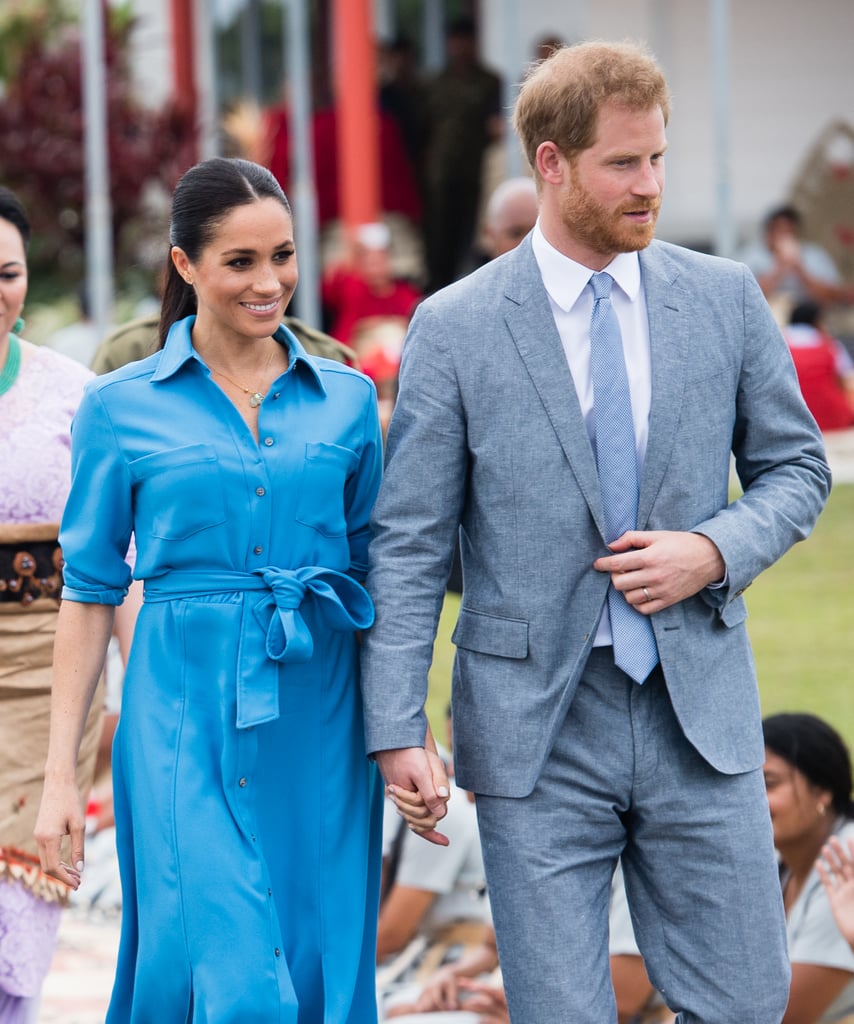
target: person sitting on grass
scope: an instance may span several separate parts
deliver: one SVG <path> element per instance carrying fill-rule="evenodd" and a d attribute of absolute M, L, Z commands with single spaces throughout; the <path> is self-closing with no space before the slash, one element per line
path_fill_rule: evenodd
<path fill-rule="evenodd" d="M 764 774 L 776 848 L 780 857 L 780 873 L 792 972 L 789 1002 L 781 1024 L 837 1024 L 854 1014 L 854 953 L 836 924 L 826 892 L 814 864 L 818 855 L 834 836 L 842 844 L 854 838 L 851 757 L 842 739 L 830 725 L 813 715 L 802 713 L 774 714 L 763 721 L 766 755 Z"/>
<path fill-rule="evenodd" d="M 854 950 L 854 838 L 849 837 L 845 846 L 839 837 L 833 835 L 822 848 L 821 856 L 816 862 L 816 870 L 823 884 L 834 919 L 841 933 Z"/>
<path fill-rule="evenodd" d="M 413 1000 L 399 1003 L 385 1010 L 389 1021 L 402 1014 L 426 1014 L 464 1010 L 480 1014 L 477 1024 L 508 1024 L 509 1019 L 501 977 L 495 932 L 491 925 L 484 925 L 480 942 L 466 951 L 458 960 L 444 965 L 434 972 Z M 611 973 L 616 1003 L 618 1024 L 671 1024 L 674 1017 L 650 982 L 634 936 L 622 871 L 619 864 L 613 878 L 609 914 L 610 936 L 609 942 Z"/>

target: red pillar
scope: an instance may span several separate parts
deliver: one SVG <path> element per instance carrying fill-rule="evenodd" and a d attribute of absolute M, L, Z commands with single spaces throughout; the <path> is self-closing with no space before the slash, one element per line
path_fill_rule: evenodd
<path fill-rule="evenodd" d="M 180 110 L 192 114 L 193 124 L 197 124 L 198 116 L 198 100 L 196 78 L 194 0 L 170 0 L 170 10 L 173 72 L 173 95 L 175 106 Z"/>
<path fill-rule="evenodd" d="M 333 26 L 335 103 L 337 109 L 338 181 L 341 215 L 345 229 L 351 230 L 358 225 L 373 222 L 379 219 L 381 209 L 379 159 L 379 123 L 376 94 L 376 57 L 371 14 L 371 0 L 334 0 Z"/>

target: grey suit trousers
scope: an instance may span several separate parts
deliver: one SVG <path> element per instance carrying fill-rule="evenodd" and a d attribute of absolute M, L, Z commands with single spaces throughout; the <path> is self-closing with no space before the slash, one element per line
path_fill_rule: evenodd
<path fill-rule="evenodd" d="M 660 667 L 639 687 L 613 665 L 612 648 L 594 649 L 557 740 L 533 793 L 523 798 L 477 796 L 477 806 L 501 962 L 513 1024 L 609 1024 L 617 1019 L 608 958 L 608 910 L 611 875 L 621 856 L 636 936 L 651 980 L 683 1024 L 779 1024 L 788 999 L 789 972 L 784 917 L 765 790 L 761 770 L 727 776 L 714 770 L 687 741 L 674 713 Z"/>

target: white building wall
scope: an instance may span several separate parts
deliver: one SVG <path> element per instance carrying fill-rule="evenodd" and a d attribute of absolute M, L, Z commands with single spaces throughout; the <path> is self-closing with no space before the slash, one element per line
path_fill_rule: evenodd
<path fill-rule="evenodd" d="M 854 2 L 846 0 L 730 0 L 730 64 L 729 185 L 734 222 L 740 239 L 750 235 L 768 208 L 785 200 L 795 177 L 823 129 L 838 118 L 854 126 Z M 517 82 L 538 38 L 548 33 L 560 35 L 569 43 L 588 38 L 641 40 L 648 44 L 663 65 L 674 97 L 667 161 L 667 190 L 658 231 L 661 237 L 697 243 L 714 241 L 717 189 L 717 161 L 714 113 L 712 36 L 710 25 L 711 0 L 525 0 L 524 4 L 500 0 L 482 0 L 484 60 Z M 513 18 L 517 48 L 524 54 L 513 67 L 505 59 L 508 37 L 502 19 Z"/>
<path fill-rule="evenodd" d="M 171 31 L 169 0 L 133 0 L 132 5 L 135 22 L 131 38 L 131 67 L 137 95 L 142 102 L 154 108 L 159 107 L 168 100 L 172 91 L 173 75 L 170 31 Z"/>
<path fill-rule="evenodd" d="M 738 238 L 748 238 L 767 209 L 786 199 L 791 185 L 823 129 L 836 119 L 854 125 L 854 2 L 847 0 L 730 0 L 730 51 L 729 194 Z M 659 236 L 696 245 L 714 242 L 718 187 L 710 0 L 481 0 L 483 58 L 507 78 L 509 102 L 540 37 L 554 34 L 571 43 L 587 38 L 637 39 L 647 43 L 663 65 L 674 97 L 673 114 L 668 132 L 667 185 Z M 133 69 L 141 98 L 157 106 L 168 97 L 172 80 L 168 0 L 133 0 L 138 23 L 133 36 Z M 198 0 L 216 17 L 238 0 Z"/>

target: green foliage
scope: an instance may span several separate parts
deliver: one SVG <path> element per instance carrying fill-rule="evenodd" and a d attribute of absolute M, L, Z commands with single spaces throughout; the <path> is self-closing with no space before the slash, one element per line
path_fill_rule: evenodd
<path fill-rule="evenodd" d="M 755 582 L 745 595 L 749 611 L 748 630 L 753 645 L 764 715 L 780 711 L 808 711 L 825 719 L 837 729 L 854 752 L 854 700 L 851 695 L 854 672 L 854 602 L 852 598 L 851 568 L 854 563 L 854 484 L 835 486 L 826 508 L 810 538 L 795 547 Z M 449 699 L 453 650 L 450 637 L 459 607 L 459 598 L 450 594 L 445 603 L 435 648 L 427 708 L 436 736 L 442 736 L 445 705 Z"/>
<path fill-rule="evenodd" d="M 32 300 L 39 301 L 81 280 L 84 263 L 85 179 L 80 27 L 66 4 L 52 0 L 37 4 L 18 2 L 4 12 L 0 25 L 0 52 L 6 55 L 0 97 L 0 181 L 17 192 L 33 223 L 33 239 L 29 256 Z M 135 248 L 142 233 L 143 198 L 148 186 L 159 183 L 168 193 L 181 173 L 193 160 L 195 130 L 187 112 L 170 104 L 157 112 L 141 105 L 133 95 L 128 64 L 128 39 L 131 23 L 128 5 L 110 7 L 105 46 L 110 188 L 117 279 L 137 260 Z"/>
<path fill-rule="evenodd" d="M 8 81 L 19 73 L 21 57 L 37 39 L 54 35 L 72 21 L 73 7 L 69 0 L 5 0 L 0 9 L 0 82 Z"/>

